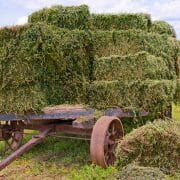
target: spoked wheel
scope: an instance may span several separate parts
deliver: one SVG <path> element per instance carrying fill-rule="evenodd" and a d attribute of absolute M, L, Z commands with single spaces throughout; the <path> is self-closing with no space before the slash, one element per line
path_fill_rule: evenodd
<path fill-rule="evenodd" d="M 121 122 L 117 117 L 107 116 L 102 116 L 96 123 L 93 128 L 91 139 L 90 150 L 91 158 L 94 164 L 99 165 L 103 167 L 106 167 L 110 165 L 113 165 L 116 159 L 115 154 L 115 149 L 117 145 L 117 141 L 124 136 L 123 127 Z"/>
<path fill-rule="evenodd" d="M 23 137 L 23 129 L 18 126 L 20 122 L 12 121 L 13 122 L 8 122 L 4 125 L 1 127 L 3 127 L 2 130 L 2 139 L 4 142 L 4 154 L 7 154 L 18 149 L 21 145 Z"/>

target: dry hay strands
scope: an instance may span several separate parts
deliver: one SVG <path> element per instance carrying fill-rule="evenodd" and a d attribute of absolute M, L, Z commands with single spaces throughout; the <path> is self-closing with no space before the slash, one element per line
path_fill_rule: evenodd
<path fill-rule="evenodd" d="M 159 119 L 159 120 L 152 122 L 154 123 L 149 123 L 139 128 L 134 130 L 130 133 L 125 136 L 123 140 L 119 142 L 117 149 L 117 166 L 120 170 L 124 166 L 134 162 L 139 164 L 141 166 L 159 167 L 164 173 L 168 174 L 172 174 L 179 170 L 180 166 L 179 148 L 180 146 L 180 121 L 171 120 L 167 119 L 168 120 L 163 120 Z"/>
<path fill-rule="evenodd" d="M 168 69 L 166 64 L 162 58 L 153 56 L 146 52 L 142 51 L 137 53 L 133 55 L 120 56 L 116 55 L 107 57 L 96 58 L 94 64 L 94 78 L 99 81 L 104 80 L 110 81 L 114 80 L 129 81 L 137 80 L 154 79 L 168 79 L 169 75 L 168 73 Z"/>
<path fill-rule="evenodd" d="M 148 14 L 139 13 L 135 14 L 121 13 L 123 14 L 92 14 L 92 29 L 95 30 L 99 29 L 104 30 L 121 30 L 136 29 L 140 29 L 145 31 L 149 31 L 148 30 L 151 24 L 150 15 Z"/>
<path fill-rule="evenodd" d="M 162 34 L 166 34 L 173 37 L 176 37 L 176 34 L 174 29 L 171 25 L 164 21 L 153 21 L 151 26 L 150 29 L 151 32 Z"/>
<path fill-rule="evenodd" d="M 53 6 L 50 8 L 45 8 L 36 12 L 32 13 L 28 18 L 28 22 L 30 23 L 45 22 L 45 23 L 54 25 L 61 28 L 76 29 L 89 29 L 90 25 L 90 14 L 88 6 L 85 5 L 77 6 L 64 7 L 59 5 L 55 5 L 57 6 Z"/>
<path fill-rule="evenodd" d="M 146 111 L 157 116 L 166 111 L 171 104 L 172 103 L 174 94 L 175 94 L 176 84 L 174 81 L 168 80 L 147 80 L 143 81 L 129 81 L 131 82 L 125 81 L 95 81 L 88 85 L 87 91 L 88 103 L 89 105 L 98 109 L 105 109 L 108 107 L 120 106 L 118 107 L 126 108 L 137 111 Z"/>

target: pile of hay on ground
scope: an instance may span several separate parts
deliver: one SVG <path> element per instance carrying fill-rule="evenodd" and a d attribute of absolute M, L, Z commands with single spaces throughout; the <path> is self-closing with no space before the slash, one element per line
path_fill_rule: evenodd
<path fill-rule="evenodd" d="M 146 167 L 140 166 L 133 164 L 131 164 L 127 166 L 122 169 L 123 170 L 119 172 L 114 175 L 117 180 L 164 180 L 165 178 L 165 174 L 157 168 L 150 167 Z"/>
<path fill-rule="evenodd" d="M 139 128 L 134 130 L 130 133 L 125 136 L 124 139 L 119 142 L 117 149 L 117 166 L 120 170 L 124 166 L 132 163 L 136 163 L 141 166 L 156 167 L 160 168 L 160 170 L 167 174 L 172 174 L 180 169 L 180 121 L 171 120 L 159 120 L 152 122 L 154 123 L 149 123 Z"/>

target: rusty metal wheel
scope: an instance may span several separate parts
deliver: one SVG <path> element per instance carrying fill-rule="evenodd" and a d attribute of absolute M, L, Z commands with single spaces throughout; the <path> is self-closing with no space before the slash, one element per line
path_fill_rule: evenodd
<path fill-rule="evenodd" d="M 106 167 L 110 165 L 113 165 L 116 159 L 115 154 L 115 149 L 117 145 L 117 141 L 121 138 L 122 138 L 124 134 L 123 127 L 121 122 L 117 117 L 109 116 L 102 116 L 102 117 L 98 119 L 93 128 L 92 134 L 91 137 L 90 150 L 91 158 L 94 164 L 99 165 L 103 167 Z"/>
<path fill-rule="evenodd" d="M 22 122 L 11 121 L 13 122 L 7 122 L 5 123 L 7 124 L 3 125 L 2 132 L 2 139 L 4 142 L 4 154 L 6 154 L 10 152 L 14 151 L 20 147 L 22 142 L 23 136 L 23 130 L 22 128 L 18 128 L 21 127 L 18 125 Z"/>

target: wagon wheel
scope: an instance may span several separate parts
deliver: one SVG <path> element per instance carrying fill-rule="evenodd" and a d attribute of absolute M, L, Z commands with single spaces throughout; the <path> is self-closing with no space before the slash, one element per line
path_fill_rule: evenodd
<path fill-rule="evenodd" d="M 21 145 L 23 137 L 23 128 L 19 128 L 19 126 L 18 126 L 20 122 L 14 121 L 11 122 L 7 122 L 5 126 L 4 125 L 2 132 L 3 132 L 2 134 L 3 138 L 2 136 L 4 143 L 4 154 L 17 150 Z"/>
<path fill-rule="evenodd" d="M 94 164 L 99 165 L 103 167 L 106 167 L 110 165 L 113 165 L 116 159 L 115 154 L 115 149 L 117 145 L 117 140 L 123 137 L 124 133 L 123 131 L 123 127 L 121 122 L 117 117 L 107 116 L 101 116 L 103 117 L 99 118 L 95 125 L 94 125 L 92 133 L 91 138 L 90 150 L 91 158 Z"/>

